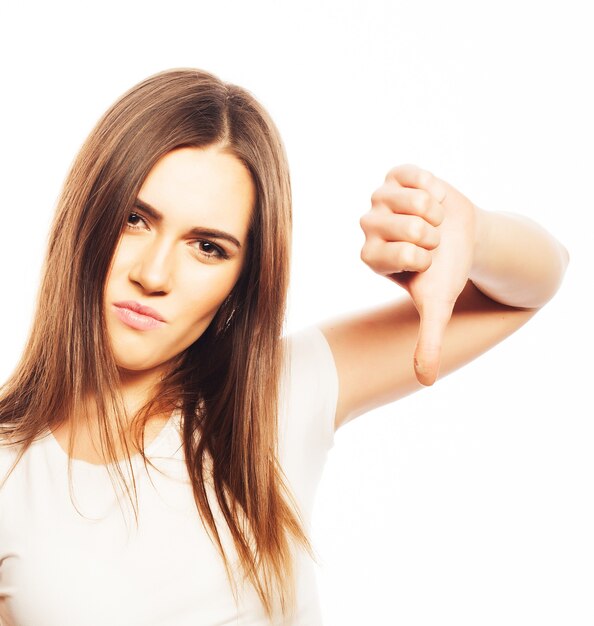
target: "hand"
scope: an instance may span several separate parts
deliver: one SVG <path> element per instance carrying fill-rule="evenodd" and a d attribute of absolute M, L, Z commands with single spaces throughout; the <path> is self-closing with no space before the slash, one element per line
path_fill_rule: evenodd
<path fill-rule="evenodd" d="M 360 223 L 366 238 L 361 254 L 361 259 L 376 272 L 386 276 L 407 290 L 420 316 L 420 326 L 414 357 L 415 374 L 420 383 L 432 386 L 438 375 L 443 337 L 457 299 L 467 282 L 473 262 L 477 227 L 477 208 L 464 196 L 446 182 L 415 166 L 403 165 L 392 169 L 386 177 L 384 184 L 373 193 L 371 209 L 361 219 Z"/>

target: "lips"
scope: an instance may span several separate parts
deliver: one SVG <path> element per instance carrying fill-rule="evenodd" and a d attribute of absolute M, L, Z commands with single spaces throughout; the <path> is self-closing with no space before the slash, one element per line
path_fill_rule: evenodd
<path fill-rule="evenodd" d="M 128 309 L 136 313 L 153 318 L 159 321 L 164 322 L 165 320 L 156 310 L 150 307 L 142 305 L 135 301 L 123 301 L 119 302 L 115 302 L 114 305 L 116 307 Z"/>
<path fill-rule="evenodd" d="M 143 315 L 127 308 L 114 306 L 113 308 L 116 315 L 122 323 L 133 329 L 143 331 L 148 331 L 159 327 L 165 324 L 165 323 L 150 316 Z"/>

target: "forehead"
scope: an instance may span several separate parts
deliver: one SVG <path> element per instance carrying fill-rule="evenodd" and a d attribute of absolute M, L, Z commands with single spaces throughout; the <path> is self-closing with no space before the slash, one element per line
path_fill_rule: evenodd
<path fill-rule="evenodd" d="M 162 157 L 148 174 L 139 192 L 138 197 L 158 210 L 169 223 L 179 224 L 180 228 L 209 227 L 228 230 L 242 241 L 246 237 L 255 201 L 255 189 L 250 173 L 242 162 L 236 157 L 222 150 L 217 146 L 210 146 L 206 148 L 182 148 L 171 152 Z"/>

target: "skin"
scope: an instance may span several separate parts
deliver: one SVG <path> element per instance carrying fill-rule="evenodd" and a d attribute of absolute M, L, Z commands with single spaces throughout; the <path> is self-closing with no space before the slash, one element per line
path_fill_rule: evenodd
<path fill-rule="evenodd" d="M 239 160 L 217 146 L 205 148 L 183 148 L 167 154 L 154 166 L 141 187 L 137 198 L 163 215 L 158 220 L 140 205 L 131 213 L 112 260 L 104 291 L 105 311 L 108 333 L 121 375 L 121 389 L 127 409 L 134 411 L 140 407 L 172 359 L 200 337 L 239 278 L 245 260 L 249 226 L 255 199 L 255 189 L 249 172 Z M 134 300 L 159 312 L 167 323 L 150 331 L 134 329 L 122 322 L 115 313 L 113 302 Z M 77 437 L 78 450 L 73 457 L 97 463 L 103 460 L 91 442 L 97 440 L 91 431 Z M 220 230 L 230 234 L 239 242 L 240 247 L 224 239 L 188 234 L 195 227 Z M 156 436 L 168 416 L 160 416 L 148 424 L 145 445 Z M 65 450 L 68 444 L 68 425 L 63 425 L 53 434 Z M 219 257 L 218 248 L 229 258 Z"/>
<path fill-rule="evenodd" d="M 560 284 L 569 259 L 566 249 L 538 224 L 519 216 L 481 210 L 455 188 L 426 171 L 411 165 L 403 165 L 390 170 L 384 183 L 372 196 L 371 208 L 360 220 L 366 239 L 360 256 L 372 269 L 399 284 L 408 292 L 410 298 L 370 311 L 327 322 L 320 326 L 330 345 L 337 366 L 340 389 L 335 424 L 336 429 L 366 411 L 398 399 L 427 385 L 475 358 L 522 326 L 553 296 Z"/>
<path fill-rule="evenodd" d="M 566 249 L 538 224 L 517 216 L 481 210 L 450 184 L 415 166 L 405 165 L 390 170 L 383 185 L 372 194 L 371 209 L 360 219 L 367 240 L 360 255 L 370 268 L 402 286 L 410 296 L 387 306 L 319 324 L 331 348 L 338 372 L 339 390 L 335 429 L 369 410 L 420 389 L 480 355 L 524 324 L 551 298 L 559 286 L 569 259 Z M 137 408 L 170 360 L 200 336 L 239 277 L 246 251 L 220 241 L 231 258 L 215 260 L 196 252 L 197 242 L 186 235 L 194 225 L 228 231 L 242 243 L 246 240 L 254 197 L 254 187 L 247 171 L 237 159 L 214 148 L 203 150 L 186 148 L 167 155 L 151 171 L 138 197 L 164 214 L 161 223 L 137 209 L 146 224 L 134 216 L 119 243 L 106 284 L 106 311 L 109 333 L 122 376 L 122 391 L 130 409 Z M 133 299 L 157 309 L 168 322 L 163 328 L 149 331 L 133 330 L 121 323 L 111 308 L 114 301 Z M 89 448 L 80 452 L 89 458 Z"/>

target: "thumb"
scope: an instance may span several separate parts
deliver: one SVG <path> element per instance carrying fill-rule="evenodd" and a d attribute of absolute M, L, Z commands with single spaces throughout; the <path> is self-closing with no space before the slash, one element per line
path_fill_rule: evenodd
<path fill-rule="evenodd" d="M 452 314 L 453 306 L 445 302 L 434 302 L 429 305 L 425 305 L 420 312 L 420 325 L 414 359 L 415 374 L 420 383 L 426 386 L 432 386 L 436 379 L 439 371 L 441 357 L 441 351 L 444 333 Z"/>

